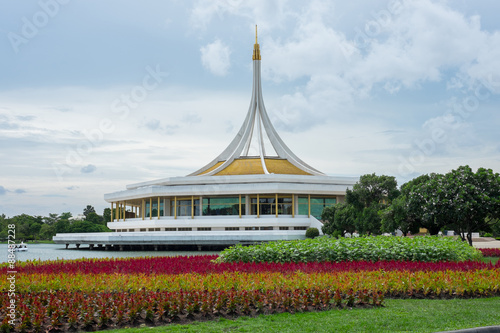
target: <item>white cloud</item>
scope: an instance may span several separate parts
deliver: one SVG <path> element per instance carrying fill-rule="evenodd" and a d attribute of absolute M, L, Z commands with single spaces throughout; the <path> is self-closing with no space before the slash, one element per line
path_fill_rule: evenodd
<path fill-rule="evenodd" d="M 92 78 L 117 75 L 111 81 L 122 85 L 92 86 L 92 82 L 52 61 L 32 67 L 28 65 L 53 49 L 44 39 L 18 63 L 38 77 L 59 76 L 62 88 L 52 85 L 42 89 L 24 76 L 15 77 L 13 89 L 0 91 L 0 133 L 3 182 L 0 191 L 4 213 L 45 214 L 58 211 L 78 212 L 89 203 L 100 209 L 106 206 L 101 194 L 123 189 L 126 184 L 159 178 L 185 175 L 199 168 L 219 154 L 233 138 L 244 119 L 250 96 L 251 79 L 250 52 L 252 47 L 254 25 L 259 24 L 259 42 L 261 46 L 264 96 L 269 115 L 286 144 L 304 161 L 329 174 L 356 175 L 373 172 L 399 175 L 400 158 L 413 161 L 411 175 L 427 172 L 445 172 L 462 164 L 489 167 L 500 172 L 498 97 L 493 94 L 500 93 L 500 27 L 494 13 L 498 12 L 498 4 L 461 3 L 450 1 L 402 0 L 397 11 L 387 15 L 389 0 L 364 1 L 238 0 L 198 0 L 194 2 L 175 2 L 175 12 L 168 11 L 171 22 L 165 30 L 165 11 L 156 18 L 140 16 L 148 10 L 132 12 L 134 31 L 146 21 L 154 27 L 154 41 L 145 40 L 113 73 L 101 70 L 88 72 L 100 63 L 91 57 L 67 57 L 71 68 L 80 68 Z M 113 112 L 112 101 L 131 92 L 131 85 L 138 84 L 144 73 L 138 71 L 151 61 L 152 67 L 158 58 L 173 74 L 139 106 L 130 108 L 127 114 Z M 228 78 L 216 80 L 201 74 L 197 65 L 200 46 L 201 62 L 210 73 Z M 115 129 L 102 134 L 102 141 L 96 131 L 104 119 L 110 119 Z M 431 148 L 428 140 L 438 129 L 448 136 Z M 478 97 L 480 105 L 465 113 L 464 100 L 468 97 Z M 100 48 L 100 59 L 117 59 L 107 48 Z M 100 165 L 89 182 L 89 174 L 82 173 L 90 165 Z M 123 32 L 124 45 L 136 45 L 136 41 Z M 54 171 L 54 165 L 65 169 L 61 180 Z M 61 46 L 65 52 L 76 47 L 69 41 Z M 421 149 L 432 151 L 421 159 Z M 27 189 L 18 196 L 15 189 Z M 74 40 L 82 42 L 76 31 Z M 26 207 L 26 200 L 36 203 Z M 97 142 L 89 147 L 89 139 Z"/>
<path fill-rule="evenodd" d="M 215 75 L 220 76 L 224 76 L 227 74 L 230 67 L 230 55 L 231 53 L 230 48 L 218 39 L 212 43 L 208 44 L 200 49 L 201 53 L 201 59 L 203 66 Z"/>
<path fill-rule="evenodd" d="M 251 1 L 239 0 L 198 0 L 193 7 L 191 14 L 190 21 L 193 28 L 201 31 L 205 31 L 214 18 L 223 19 L 227 16 L 233 16 L 249 20 L 249 26 L 253 27 L 254 24 L 259 24 L 259 31 L 267 31 L 271 29 L 284 28 L 284 22 L 291 19 L 296 20 L 297 16 L 291 8 L 294 1 L 284 0 L 255 0 Z M 302 5 L 301 0 L 298 4 Z"/>

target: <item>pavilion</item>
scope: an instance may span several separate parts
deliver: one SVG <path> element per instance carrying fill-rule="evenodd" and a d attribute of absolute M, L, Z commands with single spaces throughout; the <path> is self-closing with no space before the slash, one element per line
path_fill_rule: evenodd
<path fill-rule="evenodd" d="M 75 234 L 59 234 L 53 237 L 56 243 L 75 244 L 97 244 L 105 246 L 118 245 L 220 245 L 224 246 L 240 243 L 251 243 L 284 239 L 304 239 L 306 228 L 315 227 L 321 231 L 322 224 L 319 219 L 324 208 L 344 200 L 346 189 L 351 188 L 358 179 L 353 177 L 330 177 L 307 164 L 295 155 L 282 140 L 271 123 L 264 104 L 261 81 L 261 55 L 256 32 L 256 38 L 253 51 L 253 81 L 251 101 L 246 117 L 237 135 L 222 153 L 202 168 L 184 177 L 167 178 L 127 185 L 125 190 L 107 194 L 103 197 L 111 206 L 112 216 L 108 226 L 113 233 Z"/>

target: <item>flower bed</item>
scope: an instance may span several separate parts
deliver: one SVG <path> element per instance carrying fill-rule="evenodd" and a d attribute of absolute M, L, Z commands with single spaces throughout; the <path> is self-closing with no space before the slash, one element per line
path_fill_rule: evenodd
<path fill-rule="evenodd" d="M 216 256 L 197 256 L 193 257 L 160 257 L 113 259 L 89 259 L 68 261 L 30 262 L 19 264 L 15 285 L 15 292 L 17 324 L 14 331 L 81 330 L 91 330 L 141 325 L 161 325 L 173 322 L 185 322 L 223 317 L 231 318 L 236 316 L 286 312 L 312 311 L 358 307 L 376 307 L 384 304 L 384 297 L 413 298 L 436 298 L 479 297 L 500 295 L 500 263 L 495 264 L 468 261 L 464 262 L 365 261 L 290 263 L 215 263 Z M 9 301 L 7 273 L 5 265 L 1 269 L 0 322 L 4 331 L 9 329 L 7 306 Z"/>
<path fill-rule="evenodd" d="M 360 306 L 380 306 L 383 300 L 382 295 L 364 290 L 344 292 L 316 288 L 312 289 L 276 290 L 223 290 L 185 291 L 181 290 L 172 292 L 141 290 L 133 292 L 124 291 L 114 292 L 71 292 L 65 291 L 45 292 L 32 292 L 21 294 L 17 299 L 20 322 L 17 331 L 30 330 L 38 331 L 47 328 L 59 330 L 90 330 L 137 325 L 141 323 L 157 325 L 195 320 L 204 320 L 219 316 L 230 317 L 246 315 L 268 314 L 286 312 L 298 312 Z M 4 292 L 0 305 L 4 310 L 9 302 Z M 8 324 L 4 318 L 2 328 L 7 328 Z"/>
<path fill-rule="evenodd" d="M 479 249 L 485 258 L 486 257 L 500 257 L 500 249 L 496 248 L 498 249 Z"/>
<path fill-rule="evenodd" d="M 233 272 L 245 272 L 249 273 L 268 272 L 277 272 L 286 273 L 298 271 L 307 272 L 363 271 L 381 270 L 390 271 L 394 270 L 417 271 L 458 270 L 465 271 L 490 268 L 490 264 L 475 261 L 453 262 L 449 261 L 443 262 L 394 261 L 355 261 L 333 262 L 297 262 L 275 263 L 271 262 L 251 263 L 238 262 L 226 263 L 216 263 L 217 255 L 206 256 L 180 257 L 158 257 L 103 259 L 86 259 L 24 262 L 16 269 L 23 274 L 49 274 L 61 272 L 84 274 L 181 274 L 192 273 L 203 274 Z M 8 269 L 6 265 L 0 268 L 0 273 L 6 273 Z"/>

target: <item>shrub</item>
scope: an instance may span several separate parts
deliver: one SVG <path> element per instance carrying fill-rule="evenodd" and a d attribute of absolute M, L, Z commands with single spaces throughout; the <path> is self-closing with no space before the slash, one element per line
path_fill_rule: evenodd
<path fill-rule="evenodd" d="M 306 230 L 306 235 L 305 233 L 306 238 L 315 238 L 319 236 L 319 230 L 317 228 L 311 227 Z"/>
<path fill-rule="evenodd" d="M 387 260 L 435 262 L 440 261 L 458 261 L 477 260 L 482 257 L 482 253 L 460 240 L 448 237 L 427 236 L 410 238 L 406 237 L 393 237 L 378 236 L 374 237 L 346 238 L 335 239 L 328 237 L 320 237 L 313 239 L 269 242 L 257 245 L 244 247 L 240 245 L 236 245 L 222 251 L 217 262 L 287 262 L 358 261 L 362 260 L 369 261 Z"/>

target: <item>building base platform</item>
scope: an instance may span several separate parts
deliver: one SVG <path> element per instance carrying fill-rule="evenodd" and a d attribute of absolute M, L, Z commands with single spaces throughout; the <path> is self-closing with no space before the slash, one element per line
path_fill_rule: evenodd
<path fill-rule="evenodd" d="M 87 245 L 91 249 L 99 248 L 102 249 L 119 249 L 121 250 L 132 247 L 136 248 L 158 250 L 170 246 L 197 246 L 199 250 L 203 247 L 215 247 L 219 248 L 228 247 L 237 244 L 248 245 L 271 241 L 282 240 L 286 240 L 305 239 L 305 231 L 301 230 L 288 230 L 284 231 L 220 231 L 216 232 L 210 231 L 166 232 L 123 232 L 87 233 L 72 233 L 58 234 L 53 237 L 54 243 L 59 244 L 65 244 L 67 249 L 70 245 L 75 245 L 78 249 L 83 244 Z"/>

